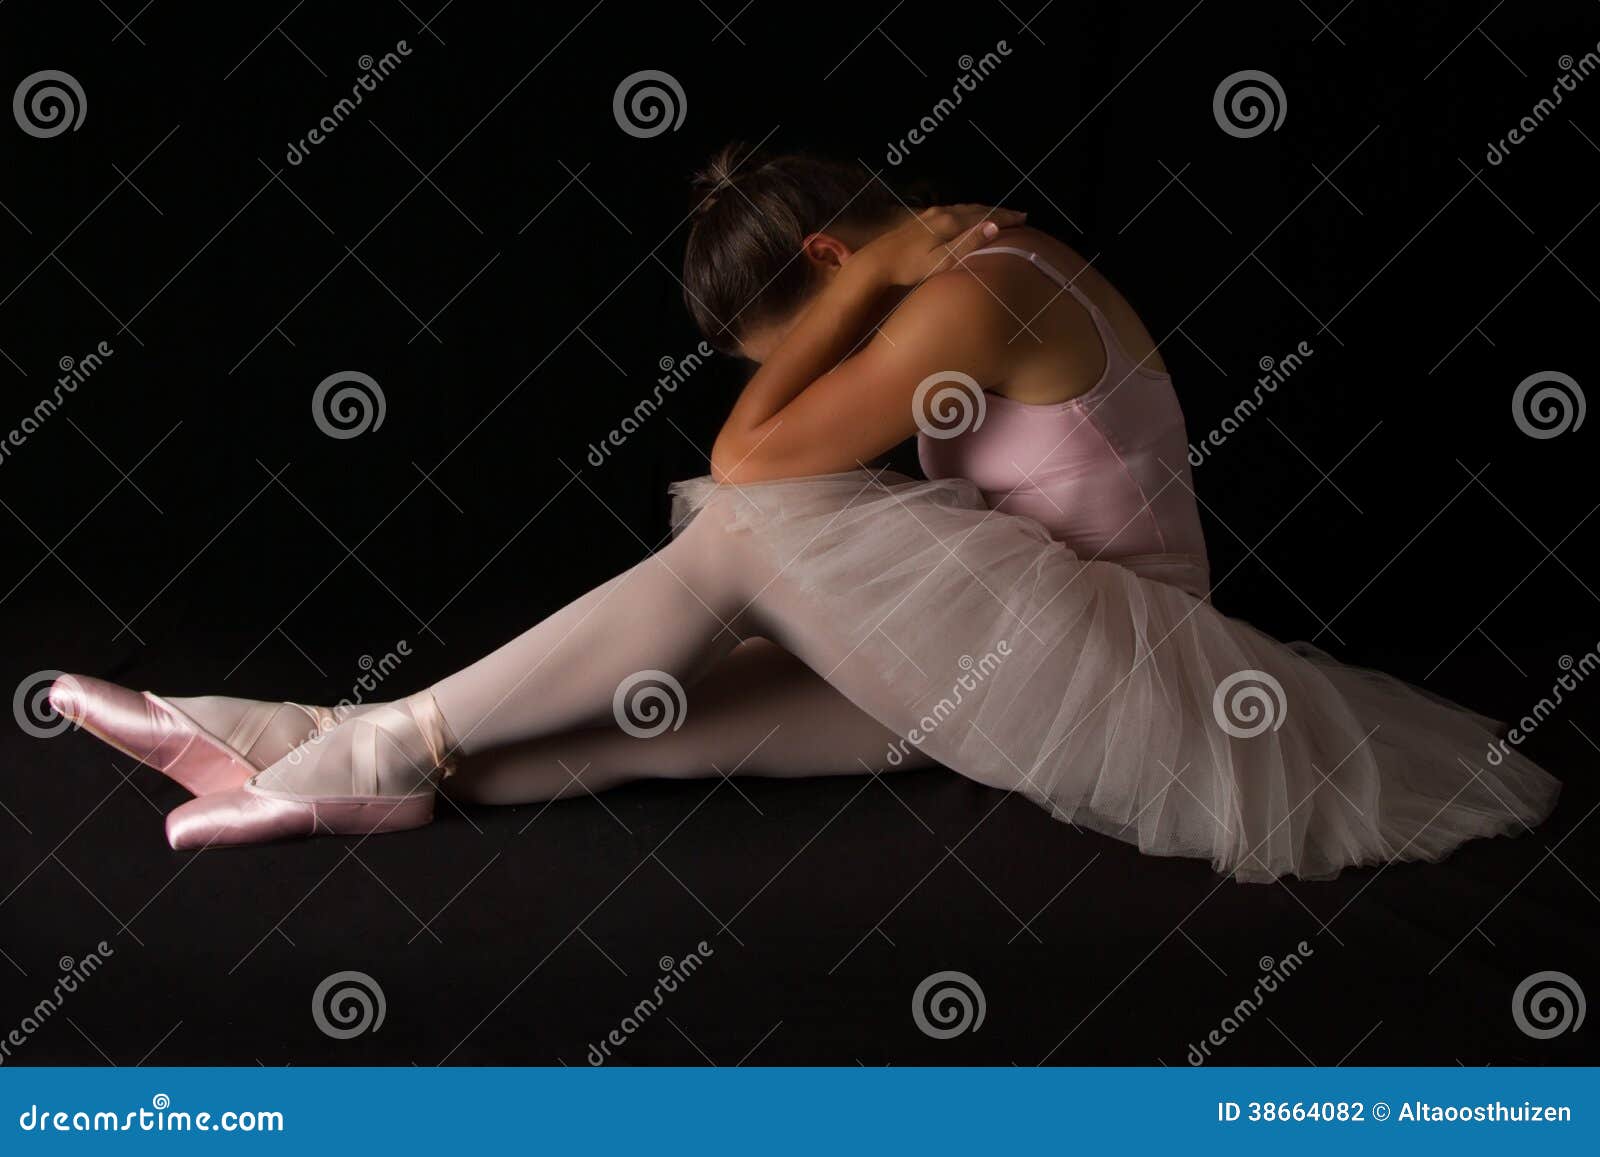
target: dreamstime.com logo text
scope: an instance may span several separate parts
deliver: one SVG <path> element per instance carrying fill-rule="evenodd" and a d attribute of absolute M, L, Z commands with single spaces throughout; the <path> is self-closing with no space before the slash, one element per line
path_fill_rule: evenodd
<path fill-rule="evenodd" d="M 280 1111 L 236 1110 L 191 1112 L 171 1109 L 171 1099 L 166 1093 L 156 1093 L 151 1100 L 151 1106 L 121 1113 L 107 1110 L 54 1110 L 34 1104 L 19 1115 L 18 1124 L 21 1131 L 41 1133 L 121 1132 L 166 1133 L 206 1132 L 264 1132 L 281 1133 L 285 1131 L 284 1114 Z"/>
<path fill-rule="evenodd" d="M 889 142 L 886 158 L 889 165 L 896 166 L 907 158 L 912 148 L 923 143 L 951 116 L 967 94 L 975 92 L 979 84 L 994 72 L 1005 58 L 1010 56 L 1012 51 L 1005 40 L 999 40 L 993 50 L 976 59 L 969 54 L 960 57 L 958 64 L 962 71 L 951 89 L 951 95 L 940 99 L 901 140 Z"/>
<path fill-rule="evenodd" d="M 674 992 L 705 964 L 705 959 L 714 955 L 714 949 L 703 939 L 681 960 L 675 962 L 670 956 L 663 956 L 657 963 L 662 974 L 656 982 L 650 995 L 641 1000 L 599 1044 L 590 1044 L 587 1054 L 588 1063 L 594 1067 L 602 1066 L 612 1055 L 613 1050 L 624 1045 L 631 1036 L 638 1032 L 663 1005 L 665 996 Z"/>
<path fill-rule="evenodd" d="M 1288 380 L 1315 353 L 1309 342 L 1302 340 L 1288 353 L 1277 359 L 1265 355 L 1258 361 L 1258 368 L 1262 371 L 1251 393 L 1240 400 L 1223 420 L 1197 442 L 1189 444 L 1188 459 L 1191 466 L 1197 468 L 1203 464 L 1214 449 L 1219 448 L 1259 410 L 1268 396 L 1275 394 L 1279 386 Z"/>
<path fill-rule="evenodd" d="M 361 655 L 357 665 L 363 673 L 357 679 L 349 695 L 327 709 L 318 708 L 318 731 L 325 732 L 343 722 L 369 702 L 369 696 L 385 682 L 412 653 L 408 640 L 401 639 L 393 650 L 374 660 L 370 654 Z M 306 749 L 303 745 L 291 750 L 284 758 L 289 763 L 296 766 L 303 760 Z"/>
<path fill-rule="evenodd" d="M 913 746 L 918 746 L 958 710 L 966 694 L 974 691 L 997 670 L 1003 661 L 1013 653 L 1009 640 L 1000 640 L 992 650 L 976 661 L 969 655 L 962 655 L 958 663 L 964 673 L 954 682 L 949 693 L 942 697 L 907 733 L 905 737 L 897 739 L 889 745 L 886 755 L 888 765 L 898 767 Z"/>
<path fill-rule="evenodd" d="M 71 956 L 63 956 L 58 962 L 60 975 L 50 993 L 40 1000 L 4 1038 L 0 1038 L 0 1065 L 6 1064 L 16 1049 L 20 1048 L 52 1018 L 70 996 L 114 954 L 114 950 L 105 940 L 96 943 L 95 949 L 76 961 Z"/>
<path fill-rule="evenodd" d="M 1213 1049 L 1220 1047 L 1250 1019 L 1264 1004 L 1265 996 L 1273 993 L 1315 953 L 1306 941 L 1302 940 L 1281 960 L 1276 962 L 1269 956 L 1263 956 L 1258 963 L 1261 973 L 1250 994 L 1235 1005 L 1217 1027 L 1209 1032 L 1199 1045 L 1191 1044 L 1187 1056 L 1188 1063 L 1195 1067 L 1203 1065 L 1210 1057 Z"/>
<path fill-rule="evenodd" d="M 21 447 L 62 405 L 66 398 L 70 396 L 112 356 L 114 351 L 108 342 L 101 340 L 93 350 L 79 358 L 64 355 L 57 364 L 61 374 L 50 394 L 40 399 L 28 414 L 0 442 L 0 466 L 10 457 L 14 450 Z"/>
<path fill-rule="evenodd" d="M 406 40 L 397 41 L 394 50 L 375 60 L 370 54 L 361 56 L 357 63 L 363 72 L 352 87 L 350 97 L 341 98 L 302 139 L 289 142 L 286 154 L 287 164 L 297 166 L 305 160 L 313 147 L 322 143 L 347 119 L 352 116 L 367 94 L 375 91 L 380 83 L 395 71 L 411 51 Z"/>
<path fill-rule="evenodd" d="M 586 460 L 595 467 L 603 466 L 614 448 L 620 448 L 663 404 L 667 396 L 671 395 L 714 354 L 714 349 L 703 339 L 690 353 L 677 360 L 664 355 L 657 364 L 662 373 L 650 395 L 640 399 L 629 414 L 598 443 L 590 443 Z"/>
<path fill-rule="evenodd" d="M 1501 765 L 1512 748 L 1520 745 L 1541 726 L 1588 677 L 1600 668 L 1600 645 L 1574 660 L 1570 655 L 1563 655 L 1557 664 L 1564 673 L 1557 678 L 1549 694 L 1543 697 L 1513 726 L 1509 727 L 1505 736 L 1489 742 L 1486 758 L 1491 767 Z"/>
<path fill-rule="evenodd" d="M 1501 140 L 1489 142 L 1485 158 L 1490 165 L 1498 166 L 1506 159 L 1512 149 L 1526 140 L 1562 104 L 1565 95 L 1576 91 L 1578 85 L 1600 67 L 1600 45 L 1576 60 L 1569 54 L 1560 57 L 1557 64 L 1563 72 L 1552 87 L 1550 97 L 1541 98 Z"/>

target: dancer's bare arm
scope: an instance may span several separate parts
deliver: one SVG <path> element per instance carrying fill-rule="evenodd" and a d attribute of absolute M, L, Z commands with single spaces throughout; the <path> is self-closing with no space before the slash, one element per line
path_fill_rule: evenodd
<path fill-rule="evenodd" d="M 964 256 L 985 244 L 993 233 L 985 224 L 1005 226 L 1019 222 L 1021 214 L 976 205 L 928 211 L 862 248 L 842 268 L 743 391 L 717 439 L 712 456 L 714 474 L 722 481 L 737 483 L 819 474 L 854 468 L 911 436 L 919 428 L 913 402 L 919 384 L 932 375 L 956 371 L 982 383 L 1003 378 L 1012 352 L 1004 309 L 985 286 L 955 268 Z M 884 293 L 896 285 L 918 286 L 860 350 L 851 356 Z"/>

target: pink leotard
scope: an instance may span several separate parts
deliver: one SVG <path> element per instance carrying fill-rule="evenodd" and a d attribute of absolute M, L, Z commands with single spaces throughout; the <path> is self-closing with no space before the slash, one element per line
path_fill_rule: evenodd
<path fill-rule="evenodd" d="M 1032 518 L 1085 559 L 1112 561 L 1203 598 L 1209 592 L 1209 567 L 1187 455 L 1188 442 L 1183 416 L 1168 375 L 1139 365 L 1123 347 L 1106 317 L 1089 297 L 1033 251 L 994 246 L 971 254 L 1005 253 L 1026 259 L 1087 309 L 1105 350 L 1105 373 L 1089 391 L 1061 404 L 1034 405 L 986 392 L 983 420 L 954 438 L 919 437 L 919 459 L 928 478 L 963 477 L 977 484 L 991 508 Z"/>

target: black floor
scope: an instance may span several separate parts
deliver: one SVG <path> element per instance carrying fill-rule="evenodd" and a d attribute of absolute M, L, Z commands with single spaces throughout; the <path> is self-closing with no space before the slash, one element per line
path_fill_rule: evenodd
<path fill-rule="evenodd" d="M 1470 844 L 1445 863 L 1349 872 L 1334 882 L 1247 886 L 1218 879 L 1203 862 L 1143 858 L 1128 846 L 1057 823 L 1036 807 L 939 771 L 881 779 L 640 785 L 591 800 L 461 814 L 449 808 L 430 829 L 383 837 L 174 854 L 163 841 L 161 815 L 185 798 L 172 784 L 112 753 L 81 733 L 36 740 L 9 729 L 3 745 L 4 843 L 0 1031 L 22 1022 L 55 985 L 59 957 L 80 960 L 104 939 L 114 953 L 9 1055 L 10 1064 L 582 1064 L 614 1028 L 629 1034 L 610 1064 L 1182 1064 L 1214 1028 L 1229 1033 L 1208 1064 L 1574 1064 L 1600 1060 L 1593 1025 L 1545 1040 L 1523 1034 L 1512 1015 L 1512 992 L 1527 975 L 1553 969 L 1600 993 L 1596 753 L 1577 726 L 1553 719 L 1527 749 L 1568 783 L 1555 817 L 1535 834 Z M 948 969 L 969 974 L 985 995 L 982 1027 L 945 1040 L 924 1035 L 912 1018 L 912 995 L 923 978 Z M 369 974 L 385 994 L 382 1027 L 342 1041 L 323 1034 L 311 1010 L 321 980 L 345 969 Z M 167 647 L 160 667 L 143 657 L 95 671 L 132 683 L 189 691 L 200 668 Z M 1452 660 L 1450 694 L 1493 708 L 1503 660 L 1491 653 Z M 703 965 L 635 1026 L 622 1024 L 655 989 L 664 957 L 680 962 L 706 941 Z M 1301 966 L 1237 1024 L 1223 1024 L 1254 991 L 1263 967 L 1298 951 Z M 284 685 L 305 680 L 282 655 Z"/>

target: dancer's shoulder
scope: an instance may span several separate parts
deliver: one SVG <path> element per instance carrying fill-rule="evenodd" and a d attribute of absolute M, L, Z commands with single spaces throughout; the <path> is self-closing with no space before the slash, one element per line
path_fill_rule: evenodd
<path fill-rule="evenodd" d="M 955 269 L 930 277 L 911 291 L 882 328 L 891 342 L 903 334 L 912 338 L 946 332 L 951 327 L 962 327 L 975 339 L 984 340 L 999 333 L 1010 312 L 1002 297 L 980 277 L 965 269 Z"/>

